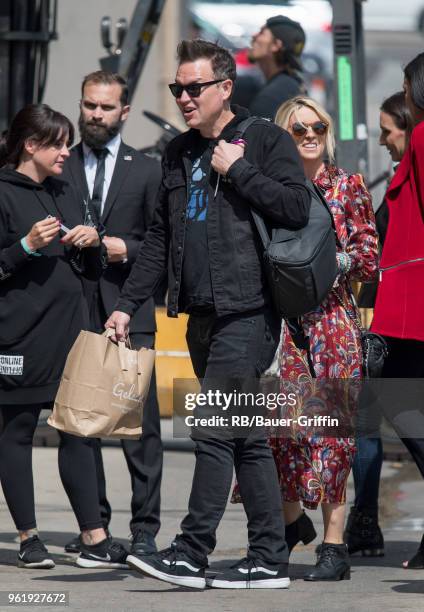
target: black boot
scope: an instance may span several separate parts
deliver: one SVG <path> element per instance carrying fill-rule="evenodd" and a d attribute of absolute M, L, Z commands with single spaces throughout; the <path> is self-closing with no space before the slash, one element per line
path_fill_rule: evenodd
<path fill-rule="evenodd" d="M 407 565 L 402 566 L 406 569 L 424 569 L 424 536 L 423 534 L 420 546 L 418 550 L 414 556 L 407 563 Z"/>
<path fill-rule="evenodd" d="M 377 511 L 361 511 L 354 507 L 352 507 L 348 518 L 344 535 L 344 540 L 348 548 L 349 554 L 353 554 L 357 552 L 361 552 L 363 557 L 379 557 L 384 556 L 384 541 L 382 533 L 378 523 Z"/>
<path fill-rule="evenodd" d="M 310 518 L 303 512 L 297 520 L 285 527 L 285 537 L 290 554 L 296 544 L 302 541 L 305 545 L 314 540 L 317 534 Z"/>
<path fill-rule="evenodd" d="M 309 581 L 327 581 L 350 580 L 350 566 L 347 548 L 345 544 L 332 544 L 323 542 L 320 547 L 320 553 L 315 568 L 304 576 L 304 580 Z"/>

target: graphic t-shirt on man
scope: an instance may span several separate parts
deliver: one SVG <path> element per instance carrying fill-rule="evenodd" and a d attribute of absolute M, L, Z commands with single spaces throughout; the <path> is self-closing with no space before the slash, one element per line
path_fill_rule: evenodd
<path fill-rule="evenodd" d="M 207 310 L 213 308 L 214 303 L 213 298 L 208 250 L 207 227 L 207 218 L 209 202 L 209 181 L 212 150 L 212 142 L 203 138 L 194 152 L 192 152 L 192 173 L 188 191 L 189 195 L 186 211 L 186 229 L 183 264 L 181 301 L 183 301 L 183 309 L 187 312 L 192 312 L 198 310 Z"/>

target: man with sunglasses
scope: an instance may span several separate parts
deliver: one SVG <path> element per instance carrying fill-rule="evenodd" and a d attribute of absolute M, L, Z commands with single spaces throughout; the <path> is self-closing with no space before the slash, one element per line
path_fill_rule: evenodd
<path fill-rule="evenodd" d="M 155 218 L 116 307 L 105 326 L 115 329 L 115 339 L 123 339 L 127 334 L 130 315 L 151 295 L 164 270 L 168 268 L 168 315 L 175 318 L 180 311 L 189 313 L 187 340 L 194 369 L 205 393 L 224 388 L 243 392 L 255 390 L 258 378 L 271 362 L 279 340 L 280 322 L 273 312 L 261 265 L 262 251 L 250 211 L 254 206 L 271 220 L 297 229 L 307 224 L 310 202 L 297 150 L 290 136 L 272 123 L 261 120 L 248 128 L 242 140 L 237 133 L 238 126 L 249 116 L 247 110 L 229 105 L 236 73 L 234 58 L 225 50 L 209 41 L 181 41 L 178 50 L 179 63 L 175 80 L 170 89 L 189 129 L 168 144 L 163 161 L 163 177 Z M 181 532 L 168 549 L 149 556 L 130 555 L 127 561 L 134 568 L 150 576 L 183 586 L 204 588 L 206 583 L 216 588 L 288 588 L 287 567 L 288 556 L 274 461 L 263 432 L 251 428 L 246 432 L 217 426 L 191 432 L 196 445 L 196 464 L 187 515 L 181 525 Z M 249 523 L 249 548 L 247 557 L 218 576 L 205 578 L 208 556 L 215 548 L 216 532 L 229 496 L 235 466 Z M 197 407 L 197 414 L 223 415 L 210 401 L 204 408 Z"/>
<path fill-rule="evenodd" d="M 302 68 L 300 57 L 305 44 L 305 33 L 300 24 L 283 15 L 279 15 L 268 19 L 263 27 L 252 37 L 252 45 L 249 51 L 249 59 L 252 63 L 256 63 L 265 76 L 266 83 L 253 99 L 249 108 L 251 114 L 274 120 L 277 111 L 281 104 L 297 95 L 306 93 L 306 89 L 300 75 Z"/>

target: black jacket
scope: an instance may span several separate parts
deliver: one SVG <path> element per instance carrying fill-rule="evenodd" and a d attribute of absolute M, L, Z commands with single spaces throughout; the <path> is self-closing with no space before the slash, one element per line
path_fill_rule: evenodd
<path fill-rule="evenodd" d="M 93 279 L 98 278 L 102 272 L 102 247 L 81 250 L 66 247 L 60 243 L 60 235 L 39 251 L 39 256 L 27 255 L 19 240 L 27 235 L 34 224 L 50 215 L 60 217 L 64 225 L 70 228 L 83 222 L 82 215 L 75 203 L 76 195 L 65 181 L 48 178 L 42 185 L 13 170 L 2 169 L 0 173 L 0 404 L 32 404 L 52 401 L 55 396 L 67 355 L 79 332 L 88 328 L 88 313 L 81 280 L 70 261 L 81 253 L 83 260 L 78 259 L 83 266 L 86 275 Z"/>
<path fill-rule="evenodd" d="M 218 316 L 260 308 L 265 302 L 265 278 L 262 266 L 262 247 L 249 209 L 254 206 L 271 220 L 294 229 L 304 226 L 308 219 L 310 200 L 298 151 L 290 135 L 274 124 L 262 120 L 250 127 L 244 136 L 247 141 L 244 158 L 236 161 L 231 167 L 225 178 L 220 178 L 216 198 L 214 194 L 219 176 L 211 170 L 210 179 L 207 230 L 211 277 L 215 308 Z M 187 190 L 191 175 L 190 151 L 199 135 L 198 131 L 190 130 L 176 138 L 168 145 L 163 161 L 163 176 L 154 223 L 148 232 L 116 308 L 132 315 L 139 304 L 149 298 L 160 279 L 164 268 L 168 267 L 168 316 L 177 317 L 184 245 L 187 198 Z M 235 107 L 236 116 L 224 129 L 219 138 L 230 141 L 237 129 L 237 124 L 248 116 L 247 110 Z"/>
<path fill-rule="evenodd" d="M 108 316 L 113 311 L 121 289 L 134 263 L 148 227 L 152 221 L 161 175 L 160 166 L 158 162 L 121 142 L 114 171 L 107 195 L 101 220 L 107 235 L 122 238 L 127 245 L 128 261 L 124 264 L 120 262 L 109 263 L 99 282 L 100 296 Z M 83 145 L 80 143 L 71 150 L 71 156 L 66 162 L 63 176 L 77 189 L 81 203 L 88 200 L 88 187 L 84 167 Z M 131 324 L 131 332 L 152 332 L 156 330 L 153 298 L 149 298 L 134 315 Z M 89 300 L 95 287 L 85 282 L 85 289 Z"/>

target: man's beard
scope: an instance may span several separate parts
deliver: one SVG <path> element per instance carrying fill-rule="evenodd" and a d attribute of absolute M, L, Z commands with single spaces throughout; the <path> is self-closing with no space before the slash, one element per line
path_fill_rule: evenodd
<path fill-rule="evenodd" d="M 85 120 L 82 114 L 80 114 L 78 123 L 80 135 L 83 142 L 89 147 L 93 149 L 102 148 L 121 131 L 122 121 L 119 120 L 109 126 L 98 122 L 90 121 Z"/>

